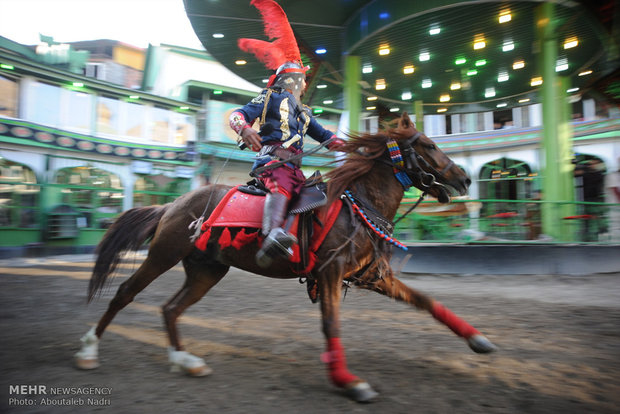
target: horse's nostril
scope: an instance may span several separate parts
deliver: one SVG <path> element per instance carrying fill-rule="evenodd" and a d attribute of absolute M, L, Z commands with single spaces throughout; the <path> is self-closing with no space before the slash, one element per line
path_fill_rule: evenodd
<path fill-rule="evenodd" d="M 469 187 L 471 185 L 471 181 L 468 177 L 467 179 L 466 177 L 465 182 L 466 187 Z"/>

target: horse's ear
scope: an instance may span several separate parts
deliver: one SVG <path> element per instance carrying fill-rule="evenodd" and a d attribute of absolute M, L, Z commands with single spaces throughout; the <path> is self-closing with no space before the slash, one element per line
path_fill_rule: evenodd
<path fill-rule="evenodd" d="M 399 121 L 398 126 L 400 129 L 404 129 L 415 128 L 415 126 L 413 122 L 408 115 L 407 112 L 403 112 Z"/>

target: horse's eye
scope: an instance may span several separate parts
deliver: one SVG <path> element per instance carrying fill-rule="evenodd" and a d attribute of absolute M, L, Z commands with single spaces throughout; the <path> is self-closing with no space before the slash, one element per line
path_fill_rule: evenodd
<path fill-rule="evenodd" d="M 431 150 L 436 150 L 437 148 L 435 144 L 429 144 L 428 147 Z"/>

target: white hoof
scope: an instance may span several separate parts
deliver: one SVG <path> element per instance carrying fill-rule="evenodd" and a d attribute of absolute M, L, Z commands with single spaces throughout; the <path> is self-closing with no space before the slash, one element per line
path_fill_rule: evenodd
<path fill-rule="evenodd" d="M 99 340 L 95 333 L 95 328 L 93 327 L 80 339 L 82 346 L 81 350 L 75 354 L 75 361 L 76 365 L 79 369 L 90 370 L 99 367 L 98 352 L 98 346 Z"/>
<path fill-rule="evenodd" d="M 191 376 L 200 377 L 208 375 L 212 373 L 212 369 L 206 365 L 204 360 L 185 351 L 177 351 L 172 348 L 169 348 L 169 361 L 171 364 L 171 372 L 182 372 Z"/>

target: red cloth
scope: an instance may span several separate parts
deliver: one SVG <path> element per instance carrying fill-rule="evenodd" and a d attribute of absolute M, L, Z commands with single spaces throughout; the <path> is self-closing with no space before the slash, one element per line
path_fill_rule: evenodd
<path fill-rule="evenodd" d="M 343 388 L 354 381 L 359 380 L 359 378 L 350 372 L 347 368 L 343 345 L 341 345 L 340 338 L 335 337 L 333 338 L 328 338 L 327 343 L 327 351 L 321 357 L 322 361 L 328 364 L 328 368 L 330 379 L 336 386 Z"/>

